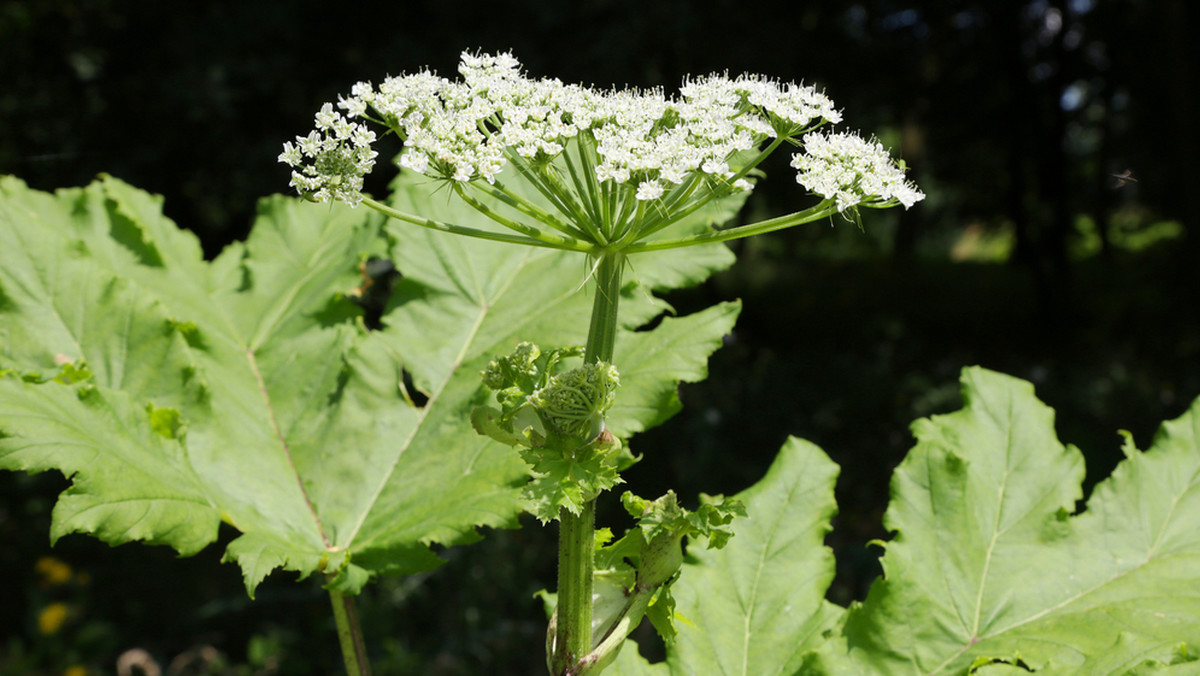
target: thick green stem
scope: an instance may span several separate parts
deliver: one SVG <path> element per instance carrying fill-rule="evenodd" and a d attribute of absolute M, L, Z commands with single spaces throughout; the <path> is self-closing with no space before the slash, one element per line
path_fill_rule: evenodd
<path fill-rule="evenodd" d="M 339 639 L 343 655 L 347 676 L 370 676 L 371 672 L 356 608 L 353 597 L 346 596 L 330 588 L 329 592 Z"/>
<path fill-rule="evenodd" d="M 553 655 L 548 659 L 554 676 L 572 673 L 572 669 L 592 650 L 592 633 L 595 500 L 586 501 L 578 516 L 562 509 L 560 518 L 556 632 Z M 585 360 L 589 362 L 612 362 L 615 342 L 619 296 L 624 259 L 622 254 L 605 253 L 597 259 L 594 277 L 596 282 L 593 310 L 585 352 Z"/>
<path fill-rule="evenodd" d="M 624 258 L 622 253 L 603 253 L 597 257 L 594 272 L 595 284 L 595 296 L 593 302 L 593 308 L 584 358 L 589 362 L 612 362 L 617 328 L 617 317 Z"/>
<path fill-rule="evenodd" d="M 560 518 L 557 606 L 555 653 L 550 660 L 554 676 L 562 676 L 591 651 L 591 629 L 593 605 L 594 529 L 595 500 L 585 503 L 577 516 L 563 509 Z"/>

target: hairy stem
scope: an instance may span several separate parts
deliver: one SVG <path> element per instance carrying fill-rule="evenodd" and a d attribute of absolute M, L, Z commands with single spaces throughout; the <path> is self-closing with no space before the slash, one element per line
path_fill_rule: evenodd
<path fill-rule="evenodd" d="M 339 639 L 343 655 L 347 676 L 370 676 L 371 671 L 356 607 L 353 597 L 346 596 L 330 588 L 329 592 Z"/>
<path fill-rule="evenodd" d="M 577 516 L 564 509 L 560 513 L 556 635 L 553 654 L 549 660 L 552 673 L 557 676 L 570 673 L 580 660 L 592 651 L 592 633 L 595 500 L 587 501 Z M 596 283 L 593 310 L 585 352 L 585 361 L 611 363 L 615 341 L 623 256 L 619 254 L 602 254 L 597 261 L 594 275 Z"/>

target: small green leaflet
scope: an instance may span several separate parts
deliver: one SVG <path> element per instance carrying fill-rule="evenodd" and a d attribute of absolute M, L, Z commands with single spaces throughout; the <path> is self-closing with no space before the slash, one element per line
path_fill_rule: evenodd
<path fill-rule="evenodd" d="M 440 564 L 429 545 L 470 541 L 477 526 L 508 526 L 515 518 L 527 469 L 513 450 L 474 434 L 467 416 L 485 397 L 478 373 L 491 355 L 507 352 L 521 338 L 554 344 L 582 344 L 590 302 L 583 256 L 460 239 L 390 222 L 368 210 L 314 205 L 282 196 L 263 199 L 250 237 L 206 263 L 195 238 L 162 216 L 161 200 L 106 176 L 88 187 L 43 194 L 12 178 L 0 178 L 0 430 L 0 469 L 62 472 L 74 480 L 55 508 L 51 537 L 88 532 L 111 544 L 143 539 L 191 555 L 213 541 L 222 521 L 240 532 L 225 553 L 242 568 L 249 594 L 274 569 L 327 573 L 332 587 L 354 594 L 374 575 L 411 573 Z M 628 388 L 632 400 L 659 398 L 682 378 L 696 378 L 737 311 L 698 315 L 691 326 L 698 334 L 684 348 L 664 330 L 660 340 L 684 351 L 682 367 Z M 370 256 L 392 258 L 403 275 L 378 331 L 365 330 L 352 294 L 363 283 L 358 266 Z M 416 212 L 439 217 L 448 197 L 426 181 L 400 180 L 396 193 Z M 665 306 L 632 282 L 627 286 L 630 330 L 659 314 Z M 93 377 L 74 384 L 53 381 L 63 369 L 86 369 Z M 691 284 L 721 267 L 712 261 L 686 269 Z M 627 429 L 645 429 L 656 417 L 637 412 L 627 418 Z M 456 221 L 475 226 L 482 217 L 467 208 Z M 653 341 L 658 329 L 618 340 Z M 426 401 L 405 387 L 407 373 Z"/>
<path fill-rule="evenodd" d="M 867 675 L 1044 673 L 1077 675 L 1200 674 L 1200 481 L 1200 399 L 1181 418 L 1165 423 L 1147 452 L 1127 446 L 1127 459 L 1094 491 L 1081 513 L 1074 513 L 1084 470 L 1080 451 L 1056 440 L 1052 411 L 1036 399 L 1029 383 L 978 368 L 963 370 L 964 410 L 917 421 L 913 427 L 918 443 L 895 472 L 886 525 L 895 532 L 883 558 L 885 577 L 876 581 L 866 601 L 845 610 L 822 600 L 834 570 L 831 556 L 821 543 L 834 509 L 831 492 L 837 471 L 817 447 L 791 439 L 763 480 L 737 497 L 744 501 L 750 518 L 734 521 L 734 536 L 720 552 L 690 548 L 692 557 L 673 589 L 683 621 L 665 664 L 650 665 L 628 644 L 611 669 L 613 676 L 685 674 L 860 674 Z"/>

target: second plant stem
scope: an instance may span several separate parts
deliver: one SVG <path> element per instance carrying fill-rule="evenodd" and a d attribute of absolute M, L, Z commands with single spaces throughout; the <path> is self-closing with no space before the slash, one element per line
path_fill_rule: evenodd
<path fill-rule="evenodd" d="M 353 597 L 344 595 L 336 590 L 328 589 L 347 675 L 352 676 L 370 676 L 371 668 L 367 655 L 362 631 Z"/>
<path fill-rule="evenodd" d="M 560 534 L 558 558 L 557 610 L 555 652 L 550 661 L 555 676 L 574 673 L 579 661 L 589 654 L 592 648 L 592 632 L 595 499 L 586 502 L 578 515 L 563 509 L 560 515 Z M 585 353 L 585 361 L 612 363 L 618 321 L 617 317 L 624 257 L 618 253 L 605 253 L 597 257 L 594 270 L 595 294 Z"/>

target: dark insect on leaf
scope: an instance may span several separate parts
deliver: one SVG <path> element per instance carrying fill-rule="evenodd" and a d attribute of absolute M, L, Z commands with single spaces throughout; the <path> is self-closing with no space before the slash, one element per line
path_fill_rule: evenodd
<path fill-rule="evenodd" d="M 379 330 L 382 315 L 395 284 L 402 277 L 391 260 L 372 257 L 360 263 L 359 268 L 363 283 L 349 294 L 364 309 L 364 323 L 371 330 Z"/>

